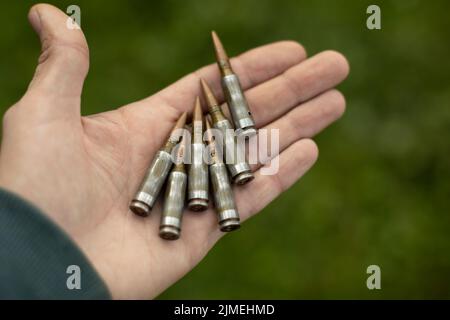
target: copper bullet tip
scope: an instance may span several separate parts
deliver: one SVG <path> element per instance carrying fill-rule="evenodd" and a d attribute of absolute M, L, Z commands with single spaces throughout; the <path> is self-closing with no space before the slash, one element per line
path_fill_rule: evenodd
<path fill-rule="evenodd" d="M 223 60 L 225 61 L 229 59 L 227 54 L 220 39 L 215 31 L 212 31 L 212 38 L 216 54 L 217 59 L 218 61 Z"/>
<path fill-rule="evenodd" d="M 233 73 L 229 60 L 229 58 L 226 52 L 220 39 L 215 31 L 211 31 L 216 57 L 217 62 L 222 76 L 233 74 Z"/>
<path fill-rule="evenodd" d="M 194 123 L 196 121 L 202 121 L 203 117 L 203 114 L 200 102 L 200 100 L 199 96 L 197 96 L 195 102 L 193 118 Z"/>
<path fill-rule="evenodd" d="M 205 135 L 207 144 L 210 145 L 214 143 L 213 138 L 213 136 L 211 130 L 212 126 L 210 120 L 207 118 L 205 118 Z"/>
<path fill-rule="evenodd" d="M 200 80 L 202 88 L 205 98 L 208 108 L 211 108 L 215 106 L 218 106 L 218 104 L 217 100 L 213 94 L 211 89 L 210 87 L 202 77 Z"/>
<path fill-rule="evenodd" d="M 172 131 L 175 131 L 177 129 L 184 128 L 186 123 L 187 116 L 187 112 L 184 112 L 180 117 L 177 122 Z"/>
<path fill-rule="evenodd" d="M 212 126 L 211 127 L 211 123 L 208 117 L 207 119 L 206 117 L 205 121 L 206 131 L 210 130 Z"/>
<path fill-rule="evenodd" d="M 185 129 L 186 120 L 187 116 L 187 112 L 184 112 L 180 117 L 173 128 L 171 132 L 168 140 L 164 148 L 168 153 L 172 150 L 174 143 L 176 143 L 181 139 L 180 134 L 181 133 L 177 131 L 180 129 Z"/>

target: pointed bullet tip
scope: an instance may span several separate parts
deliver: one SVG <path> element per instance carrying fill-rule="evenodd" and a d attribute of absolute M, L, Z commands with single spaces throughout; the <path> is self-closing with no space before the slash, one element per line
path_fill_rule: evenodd
<path fill-rule="evenodd" d="M 220 39 L 215 31 L 214 30 L 210 33 L 212 34 L 212 39 L 216 56 L 217 61 L 222 74 L 223 75 L 227 73 L 228 72 L 232 72 L 231 67 L 229 64 L 229 58 L 226 52 Z M 224 69 L 229 69 L 228 71 Z"/>
<path fill-rule="evenodd" d="M 219 50 L 223 50 L 222 42 L 221 41 L 217 33 L 213 30 L 211 33 L 212 38 L 214 46 L 215 46 L 216 50 L 219 49 Z"/>
<path fill-rule="evenodd" d="M 177 121 L 175 125 L 172 129 L 169 138 L 169 142 L 168 140 L 169 145 L 166 145 L 166 146 L 170 152 L 171 148 L 172 150 L 172 146 L 170 146 L 170 143 L 175 143 L 173 142 L 178 141 L 182 138 L 177 134 L 177 130 L 185 128 L 186 121 L 187 117 L 187 112 L 183 112 Z"/>
<path fill-rule="evenodd" d="M 207 82 L 201 78 L 201 81 L 202 89 L 207 105 L 209 108 L 218 104 L 217 100 L 212 92 L 211 88 Z"/>
<path fill-rule="evenodd" d="M 208 143 L 212 142 L 211 141 L 211 134 L 212 134 L 210 130 L 211 130 L 211 124 L 207 116 L 205 119 L 205 131 Z"/>
<path fill-rule="evenodd" d="M 178 128 L 183 128 L 185 125 L 187 116 L 187 112 L 183 112 L 183 113 L 178 120 L 175 126 L 176 130 Z"/>
<path fill-rule="evenodd" d="M 205 95 L 209 94 L 211 92 L 210 87 L 206 81 L 202 78 L 200 78 L 200 82 L 202 87 L 203 93 L 204 91 Z"/>
<path fill-rule="evenodd" d="M 193 121 L 202 121 L 202 118 L 203 114 L 200 102 L 200 100 L 199 96 L 197 96 L 195 102 L 193 117 Z"/>
<path fill-rule="evenodd" d="M 211 128 L 211 123 L 208 117 L 207 119 L 206 117 L 205 122 L 206 126 L 206 130 L 212 129 Z"/>

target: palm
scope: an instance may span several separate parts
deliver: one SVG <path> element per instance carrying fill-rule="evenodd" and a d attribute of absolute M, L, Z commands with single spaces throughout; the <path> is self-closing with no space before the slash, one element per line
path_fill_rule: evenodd
<path fill-rule="evenodd" d="M 90 141 L 88 151 L 91 161 L 87 163 L 98 171 L 97 177 L 102 177 L 95 181 L 94 190 L 100 190 L 96 196 L 98 207 L 85 213 L 89 215 L 95 214 L 95 218 L 90 217 L 91 224 L 82 227 L 87 233 L 79 236 L 79 244 L 87 253 L 107 282 L 114 283 L 115 288 L 110 288 L 119 297 L 151 297 L 160 292 L 194 266 L 218 237 L 216 218 L 211 210 L 199 214 L 186 211 L 184 221 L 182 238 L 178 241 L 169 243 L 159 238 L 158 232 L 161 203 L 156 204 L 149 218 L 142 218 L 135 215 L 127 208 L 151 160 L 173 126 L 176 119 L 167 114 L 161 107 L 149 104 L 138 103 L 118 110 L 83 119 L 86 139 Z M 155 109 L 149 112 L 133 110 L 141 105 L 143 109 L 150 108 Z"/>
<path fill-rule="evenodd" d="M 128 206 L 151 160 L 166 138 L 182 111 L 191 111 L 195 96 L 200 95 L 199 76 L 209 81 L 219 98 L 221 94 L 217 67 L 211 65 L 201 69 L 151 97 L 113 111 L 93 116 L 79 118 L 79 97 L 72 92 L 53 99 L 54 109 L 50 118 L 46 117 L 38 122 L 35 118 L 25 125 L 32 139 L 16 133 L 15 138 L 23 137 L 20 143 L 10 142 L 5 134 L 0 165 L 0 183 L 32 201 L 68 232 L 88 256 L 107 283 L 115 297 L 154 297 L 195 266 L 221 236 L 213 209 L 200 213 L 184 212 L 182 237 L 176 242 L 167 242 L 157 237 L 161 207 L 158 203 L 148 218 L 137 217 L 129 211 Z M 243 220 L 258 212 L 303 175 L 315 162 L 317 155 L 316 145 L 309 139 L 342 115 L 345 104 L 341 94 L 332 88 L 346 77 L 348 68 L 345 58 L 334 52 L 325 52 L 306 60 L 304 50 L 295 42 L 279 42 L 250 51 L 231 61 L 244 87 L 258 128 L 280 129 L 279 172 L 272 176 L 260 175 L 258 166 L 254 167 L 256 178 L 250 185 L 234 188 L 238 209 Z M 19 104 L 22 110 L 36 104 L 36 97 L 42 93 L 39 76 L 30 89 L 30 93 Z M 26 116 L 14 110 L 5 125 L 5 131 L 18 129 Z M 30 177 L 26 184 L 36 186 L 34 192 L 27 191 L 24 184 L 17 181 L 17 171 Z M 63 46 L 81 64 L 85 60 L 73 46 Z M 53 169 L 44 178 L 35 176 L 35 166 Z M 84 39 L 76 35 L 73 41 L 85 46 Z M 54 19 L 63 21 L 60 12 L 53 11 Z M 56 116 L 61 105 L 66 105 L 60 117 Z M 63 77 L 70 76 L 70 70 L 65 69 Z M 17 152 L 18 144 L 24 150 L 24 154 Z"/>

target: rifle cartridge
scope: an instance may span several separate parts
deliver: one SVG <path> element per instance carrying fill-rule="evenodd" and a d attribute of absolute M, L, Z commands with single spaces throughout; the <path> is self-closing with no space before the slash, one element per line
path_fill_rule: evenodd
<path fill-rule="evenodd" d="M 204 129 L 203 124 L 203 114 L 200 103 L 199 97 L 197 97 L 195 103 L 193 119 L 192 124 L 193 142 L 191 146 L 191 162 L 188 174 L 188 208 L 193 211 L 205 211 L 208 207 L 208 192 L 209 187 L 208 172 L 208 167 L 203 158 L 204 147 L 203 138 Z"/>
<path fill-rule="evenodd" d="M 207 83 L 202 78 L 201 81 L 202 87 L 211 117 L 212 121 L 213 127 L 221 131 L 223 138 L 223 144 L 225 151 L 225 156 L 227 167 L 230 172 L 233 182 L 239 185 L 243 185 L 251 181 L 254 177 L 250 167 L 245 158 L 245 146 L 239 143 L 234 133 L 232 125 L 223 113 L 216 99 Z"/>
<path fill-rule="evenodd" d="M 176 156 L 175 164 L 169 175 L 164 200 L 163 208 L 160 225 L 159 234 L 162 239 L 169 240 L 175 240 L 180 237 L 181 229 L 182 217 L 186 195 L 187 177 L 185 170 L 184 159 L 184 155 L 186 151 L 186 139 L 184 134 L 178 149 Z"/>
<path fill-rule="evenodd" d="M 166 180 L 173 163 L 171 154 L 172 150 L 179 141 L 179 135 L 176 135 L 176 130 L 184 127 L 187 114 L 184 112 L 177 122 L 163 148 L 156 153 L 155 157 L 150 165 L 146 175 L 133 199 L 130 204 L 130 210 L 140 216 L 148 216 L 155 203 L 163 185 Z"/>
<path fill-rule="evenodd" d="M 256 135 L 257 132 L 255 127 L 255 123 L 251 113 L 245 96 L 242 89 L 238 76 L 233 71 L 230 61 L 221 41 L 215 31 L 212 31 L 212 37 L 216 55 L 217 62 L 221 75 L 221 83 L 228 106 L 236 129 L 236 133 L 238 136 L 243 135 L 250 137 Z"/>
<path fill-rule="evenodd" d="M 221 157 L 218 157 L 218 151 L 215 143 L 210 131 L 211 127 L 209 120 L 206 120 L 206 127 L 208 139 L 208 146 L 212 162 L 209 168 L 212 187 L 213 191 L 215 208 L 216 208 L 219 225 L 222 232 L 229 232 L 240 228 L 240 218 L 236 206 L 234 196 L 228 176 L 227 170 L 225 164 L 221 161 Z"/>

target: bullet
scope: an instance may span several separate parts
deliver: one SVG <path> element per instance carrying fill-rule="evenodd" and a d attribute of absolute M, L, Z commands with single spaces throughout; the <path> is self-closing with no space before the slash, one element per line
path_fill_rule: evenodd
<path fill-rule="evenodd" d="M 210 177 L 213 190 L 214 202 L 217 212 L 219 222 L 220 230 L 224 232 L 229 232 L 240 228 L 240 221 L 239 214 L 237 210 L 232 189 L 229 180 L 226 167 L 218 155 L 218 151 L 210 130 L 211 126 L 209 120 L 206 120 L 206 129 L 209 151 L 211 159 L 211 164 L 209 168 L 210 172 Z"/>
<path fill-rule="evenodd" d="M 201 84 L 211 117 L 213 125 L 215 128 L 220 130 L 223 136 L 223 143 L 225 150 L 226 159 L 232 163 L 227 163 L 227 166 L 230 172 L 233 182 L 239 185 L 243 185 L 249 182 L 254 178 L 249 165 L 245 160 L 243 145 L 237 143 L 236 136 L 230 134 L 233 129 L 232 125 L 224 115 L 216 99 L 207 83 L 201 78 Z"/>
<path fill-rule="evenodd" d="M 208 187 L 209 183 L 208 178 L 208 167 L 203 158 L 204 145 L 203 140 L 204 127 L 203 126 L 203 113 L 202 111 L 199 97 L 197 97 L 195 103 L 192 125 L 193 141 L 191 148 L 191 157 L 192 161 L 189 168 L 188 181 L 188 208 L 193 211 L 205 211 L 208 207 Z"/>
<path fill-rule="evenodd" d="M 215 31 L 212 31 L 212 38 L 215 50 L 217 62 L 221 75 L 221 82 L 225 97 L 227 101 L 236 131 L 237 135 L 244 135 L 250 137 L 256 135 L 257 132 L 255 127 L 255 123 L 250 111 L 248 104 L 242 89 L 238 76 L 233 71 L 227 54 L 220 40 Z"/>
<path fill-rule="evenodd" d="M 176 145 L 180 139 L 176 132 L 179 129 L 184 127 L 186 120 L 187 113 L 185 111 L 177 122 L 163 148 L 158 151 L 149 168 L 147 173 L 140 186 L 139 189 L 130 204 L 131 211 L 140 216 L 148 216 L 155 203 L 158 196 L 171 168 L 173 163 L 171 155 L 172 150 Z"/>
<path fill-rule="evenodd" d="M 183 136 L 176 154 L 176 160 L 173 168 L 169 175 L 166 191 L 164 198 L 163 210 L 161 218 L 159 235 L 162 239 L 169 240 L 177 240 L 180 236 L 183 210 L 186 196 L 187 176 L 184 163 L 183 163 L 186 150 L 186 142 L 185 133 Z"/>

